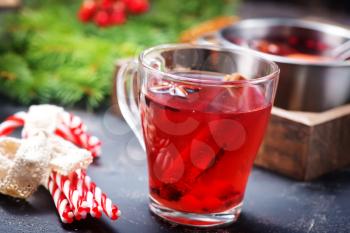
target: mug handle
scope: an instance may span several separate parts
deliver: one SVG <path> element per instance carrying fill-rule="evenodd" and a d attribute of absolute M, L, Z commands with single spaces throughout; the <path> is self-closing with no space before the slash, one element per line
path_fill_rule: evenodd
<path fill-rule="evenodd" d="M 141 146 L 145 151 L 145 146 L 144 139 L 142 134 L 141 121 L 139 106 L 140 89 L 141 85 L 140 80 L 138 69 L 138 64 L 137 60 L 132 60 L 122 64 L 116 75 L 116 87 L 117 99 L 120 110 L 122 115 L 135 134 Z"/>

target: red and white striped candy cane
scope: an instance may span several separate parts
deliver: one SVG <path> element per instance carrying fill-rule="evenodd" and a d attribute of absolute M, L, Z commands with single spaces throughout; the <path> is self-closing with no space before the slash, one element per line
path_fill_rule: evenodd
<path fill-rule="evenodd" d="M 72 142 L 78 146 L 86 149 L 92 153 L 93 157 L 99 156 L 101 153 L 101 142 L 98 138 L 87 133 L 87 127 L 83 122 L 80 117 L 74 115 L 66 112 L 64 112 L 62 119 L 62 124 L 58 125 L 57 129 L 56 129 L 55 133 L 63 138 Z"/>
<path fill-rule="evenodd" d="M 83 148 L 91 152 L 93 157 L 98 157 L 101 153 L 101 142 L 98 138 L 87 133 L 87 129 L 86 125 L 82 122 L 81 118 L 70 113 L 64 112 L 62 122 L 57 127 L 55 134 L 65 139 L 70 141 L 78 146 Z M 25 118 L 27 113 L 23 112 L 19 112 L 7 118 L 4 122 L 0 124 L 0 136 L 8 135 L 13 132 L 16 128 L 21 127 L 25 124 Z M 22 136 L 26 134 L 25 132 L 22 132 Z"/>
<path fill-rule="evenodd" d="M 87 193 L 82 190 L 80 190 L 80 186 L 81 186 L 83 182 L 79 180 L 72 180 L 71 184 L 70 186 L 72 190 L 77 190 L 79 195 L 83 201 L 84 200 L 84 196 Z M 75 217 L 78 220 L 87 218 L 86 217 L 86 213 L 84 212 L 77 212 L 79 211 L 75 209 L 74 206 L 73 206 Z M 70 176 L 71 178 L 71 175 Z"/>
<path fill-rule="evenodd" d="M 90 185 L 90 189 L 93 194 L 95 199 L 102 208 L 104 212 L 107 216 L 113 220 L 117 220 L 121 213 L 117 206 L 113 204 L 111 200 L 108 198 L 106 194 L 102 192 L 100 188 L 96 186 L 97 185 L 93 182 L 91 182 Z"/>
<path fill-rule="evenodd" d="M 52 182 L 54 186 L 55 185 L 60 192 L 65 198 L 67 202 L 68 207 L 72 213 L 73 217 L 75 217 L 76 220 L 80 220 L 86 218 L 86 214 L 84 213 L 80 213 L 77 211 L 75 209 L 73 205 L 69 200 L 59 188 L 57 185 L 56 181 L 52 179 L 52 176 L 49 176 L 49 178 Z"/>
<path fill-rule="evenodd" d="M 89 204 L 90 208 L 90 214 L 92 217 L 99 218 L 102 216 L 102 208 L 94 198 L 93 193 L 90 191 L 88 191 L 87 194 L 87 199 L 86 199 Z"/>
<path fill-rule="evenodd" d="M 87 174 L 85 172 L 81 172 L 81 169 L 77 169 L 72 175 L 73 184 L 76 189 L 79 193 L 81 195 L 82 199 L 86 201 L 90 210 L 90 215 L 97 218 L 100 218 L 102 214 L 102 210 L 95 199 L 94 198 L 92 193 L 85 184 L 84 180 L 84 176 Z"/>
<path fill-rule="evenodd" d="M 78 190 L 72 188 L 72 186 L 70 180 L 65 176 L 59 174 L 55 172 L 51 172 L 50 176 L 55 182 L 60 189 L 65 195 L 70 203 L 74 208 L 74 214 L 79 216 L 80 215 L 84 218 L 89 210 L 89 208 L 87 202 L 83 200 L 83 199 L 79 194 Z"/>
<path fill-rule="evenodd" d="M 121 215 L 121 213 L 117 206 L 113 204 L 111 200 L 109 199 L 105 193 L 103 193 L 99 187 L 97 187 L 95 183 L 91 181 L 91 179 L 89 176 L 85 175 L 84 180 L 84 182 L 91 192 L 93 193 L 94 197 L 94 198 L 102 208 L 103 211 L 110 219 L 115 220 Z"/>
<path fill-rule="evenodd" d="M 25 118 L 26 114 L 25 112 L 19 112 L 9 117 L 4 121 L 0 124 L 0 136 L 5 136 L 11 134 L 15 129 L 24 125 Z"/>
<path fill-rule="evenodd" d="M 120 215 L 120 210 L 112 202 L 91 179 L 90 177 L 86 176 L 86 172 L 78 170 L 77 173 L 78 179 L 72 184 L 68 177 L 60 175 L 55 172 L 51 172 L 48 187 L 53 198 L 61 219 L 65 223 L 73 222 L 73 214 L 77 220 L 85 218 L 88 211 L 94 217 L 100 217 L 103 211 L 107 216 L 113 220 L 116 220 Z M 57 127 L 55 134 L 65 139 L 70 141 L 78 146 L 86 149 L 91 152 L 94 157 L 99 156 L 101 152 L 101 143 L 98 138 L 87 133 L 87 128 L 80 118 L 69 113 L 65 112 L 63 115 L 63 121 Z M 25 124 L 26 112 L 19 112 L 7 118 L 4 122 L 0 124 L 0 137 L 5 136 L 11 133 L 17 128 L 22 126 Z M 21 135 L 25 135 L 24 131 Z"/>
<path fill-rule="evenodd" d="M 66 197 L 65 196 L 51 178 L 49 178 L 48 187 L 50 193 L 53 199 L 58 213 L 62 222 L 65 223 L 69 223 L 73 222 L 73 219 L 74 215 L 69 205 L 69 203 Z"/>

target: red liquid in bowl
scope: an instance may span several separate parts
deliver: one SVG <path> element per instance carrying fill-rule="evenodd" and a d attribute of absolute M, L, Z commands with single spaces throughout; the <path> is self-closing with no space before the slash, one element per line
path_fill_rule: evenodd
<path fill-rule="evenodd" d="M 270 114 L 271 105 L 265 103 L 265 99 L 257 87 L 242 87 L 233 91 L 222 87 L 202 87 L 198 89 L 186 89 L 189 93 L 187 97 L 173 96 L 166 94 L 152 93 L 142 94 L 140 106 L 142 115 L 142 124 L 148 160 L 150 195 L 157 202 L 169 208 L 180 211 L 195 213 L 210 213 L 221 212 L 233 208 L 242 202 L 247 181 L 255 157 L 263 137 Z"/>
<path fill-rule="evenodd" d="M 299 38 L 295 36 L 291 36 L 286 39 L 258 39 L 244 40 L 240 38 L 231 37 L 229 40 L 233 43 L 243 46 L 247 46 L 252 49 L 262 52 L 274 55 L 282 56 L 290 58 L 314 62 L 321 61 L 329 61 L 333 58 L 322 55 L 326 50 L 330 48 L 326 43 L 312 39 L 305 39 Z"/>

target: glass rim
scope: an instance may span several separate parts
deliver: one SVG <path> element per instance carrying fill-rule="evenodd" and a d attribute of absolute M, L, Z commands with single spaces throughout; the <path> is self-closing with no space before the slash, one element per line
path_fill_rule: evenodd
<path fill-rule="evenodd" d="M 138 58 L 141 65 L 145 68 L 162 75 L 175 81 L 187 82 L 194 84 L 213 86 L 238 86 L 248 84 L 259 84 L 271 80 L 278 78 L 278 74 L 280 73 L 280 69 L 276 63 L 252 52 L 241 50 L 243 49 L 226 48 L 213 45 L 195 44 L 184 43 L 163 44 L 148 48 L 141 52 Z M 187 48 L 202 49 L 206 49 L 216 51 L 224 51 L 236 54 L 243 55 L 247 55 L 251 56 L 255 59 L 266 62 L 271 66 L 272 70 L 269 74 L 259 77 L 251 79 L 237 80 L 232 81 L 218 80 L 201 80 L 188 77 L 180 75 L 170 73 L 156 69 L 145 63 L 145 59 L 148 54 L 154 51 L 168 51 L 178 49 L 185 49 Z"/>

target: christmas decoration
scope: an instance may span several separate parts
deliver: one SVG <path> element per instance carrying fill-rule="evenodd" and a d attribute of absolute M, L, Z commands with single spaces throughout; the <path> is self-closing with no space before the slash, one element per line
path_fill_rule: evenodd
<path fill-rule="evenodd" d="M 111 94 L 111 88 L 116 60 L 125 57 L 133 57 L 143 49 L 157 44 L 177 42 L 180 32 L 205 20 L 226 13 L 231 15 L 234 11 L 234 0 L 219 0 L 214 2 L 210 0 L 193 1 L 183 0 L 170 1 L 166 0 L 152 0 L 148 12 L 140 15 L 134 15 L 133 11 L 138 11 L 138 7 L 123 10 L 129 18 L 122 26 L 101 28 L 94 24 L 94 6 L 83 12 L 80 18 L 90 23 L 82 23 L 77 17 L 77 13 L 81 7 L 82 1 L 60 0 L 49 0 L 45 1 L 33 0 L 26 0 L 21 8 L 15 13 L 11 13 L 1 18 L 0 37 L 0 95 L 22 104 L 53 103 L 65 106 L 76 106 L 92 108 L 96 108 L 102 105 L 108 105 L 108 100 Z M 118 23 L 123 18 L 119 12 L 110 17 Z M 123 9 L 129 5 L 126 3 L 112 6 Z"/>
<path fill-rule="evenodd" d="M 70 223 L 75 219 L 79 220 L 85 218 L 89 212 L 92 217 L 100 218 L 103 211 L 111 220 L 116 220 L 120 215 L 120 211 L 104 193 L 96 185 L 86 173 L 86 169 L 92 161 L 93 156 L 99 156 L 101 142 L 95 137 L 87 134 L 87 128 L 80 118 L 64 111 L 61 107 L 50 105 L 30 106 L 28 113 L 22 112 L 12 115 L 0 125 L 0 193 L 20 198 L 27 198 L 41 185 L 45 186 L 51 194 L 61 220 L 65 223 Z M 22 132 L 23 139 L 17 139 L 6 136 L 19 126 L 24 126 Z"/>
<path fill-rule="evenodd" d="M 78 15 L 79 19 L 83 22 L 95 21 L 93 22 L 100 27 L 104 27 L 108 26 L 117 25 L 125 23 L 126 19 L 126 15 L 129 13 L 134 14 L 140 14 L 146 12 L 149 8 L 149 4 L 148 0 L 84 0 L 79 10 Z"/>

